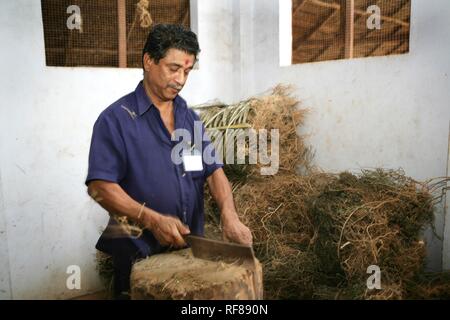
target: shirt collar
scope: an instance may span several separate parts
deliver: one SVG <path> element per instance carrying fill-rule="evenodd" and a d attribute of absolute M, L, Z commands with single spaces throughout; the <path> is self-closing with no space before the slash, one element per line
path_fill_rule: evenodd
<path fill-rule="evenodd" d="M 146 93 L 143 85 L 143 81 L 141 80 L 137 86 L 135 90 L 135 92 L 137 100 L 137 107 L 139 115 L 140 116 L 142 116 L 152 105 L 153 104 L 151 100 Z"/>
<path fill-rule="evenodd" d="M 137 86 L 135 90 L 137 101 L 137 110 L 140 117 L 154 105 L 150 98 L 145 91 L 142 79 Z M 184 116 L 187 110 L 187 107 L 182 98 L 178 94 L 174 100 L 174 104 L 175 112 L 179 119 L 181 118 L 185 119 L 181 115 Z M 178 116 L 179 112 L 181 116 Z"/>

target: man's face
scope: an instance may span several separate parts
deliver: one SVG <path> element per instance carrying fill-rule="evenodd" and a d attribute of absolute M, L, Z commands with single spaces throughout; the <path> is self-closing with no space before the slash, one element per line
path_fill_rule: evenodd
<path fill-rule="evenodd" d="M 150 58 L 148 54 L 144 54 L 144 69 L 146 73 L 145 81 L 150 90 L 162 101 L 166 101 L 173 100 L 182 88 L 187 80 L 189 73 L 192 69 L 195 62 L 195 56 L 193 55 L 177 49 L 169 49 L 164 58 L 160 60 L 158 64 Z"/>

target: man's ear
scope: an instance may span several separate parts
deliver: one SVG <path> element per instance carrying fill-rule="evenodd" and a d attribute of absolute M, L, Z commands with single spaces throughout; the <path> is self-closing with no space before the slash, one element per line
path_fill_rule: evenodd
<path fill-rule="evenodd" d="M 147 73 L 148 72 L 150 67 L 154 62 L 152 58 L 150 57 L 148 53 L 145 53 L 143 59 L 143 63 L 144 69 Z"/>

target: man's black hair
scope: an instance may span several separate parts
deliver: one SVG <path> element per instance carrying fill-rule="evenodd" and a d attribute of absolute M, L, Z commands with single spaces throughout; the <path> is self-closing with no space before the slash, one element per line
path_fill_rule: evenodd
<path fill-rule="evenodd" d="M 148 53 L 150 57 L 158 64 L 160 60 L 164 58 L 169 49 L 177 49 L 193 55 L 197 61 L 197 56 L 200 51 L 199 45 L 196 34 L 181 25 L 167 24 L 158 24 L 153 26 L 149 33 L 143 50 L 142 57 L 143 59 L 144 54 Z"/>

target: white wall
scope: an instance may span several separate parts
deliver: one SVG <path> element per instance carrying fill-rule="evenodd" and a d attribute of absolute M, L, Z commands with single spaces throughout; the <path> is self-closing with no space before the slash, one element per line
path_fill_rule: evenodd
<path fill-rule="evenodd" d="M 85 194 L 84 180 L 87 172 L 87 160 L 92 127 L 99 113 L 111 103 L 123 95 L 133 90 L 143 75 L 140 69 L 121 70 L 116 68 L 66 68 L 46 67 L 40 0 L 0 1 L 0 38 L 4 44 L 0 54 L 0 87 L 2 100 L 0 128 L 0 298 L 30 299 L 67 298 L 98 290 L 100 283 L 95 269 L 94 248 L 100 229 L 107 222 L 107 214 Z M 228 102 L 232 99 L 232 62 L 231 49 L 232 6 L 229 0 L 218 1 L 198 0 L 198 27 L 201 44 L 200 69 L 194 70 L 182 94 L 192 105 L 216 99 Z M 81 290 L 70 291 L 66 289 L 66 268 L 70 265 L 79 265 L 81 269 Z"/>
<path fill-rule="evenodd" d="M 2 185 L 1 172 L 0 173 L 0 258 L 0 299 L 10 299 L 11 297 L 10 276 L 8 244 L 8 239 L 6 231 L 6 224 L 4 206 L 4 202 L 2 189 Z"/>
<path fill-rule="evenodd" d="M 447 0 L 412 0 L 410 53 L 405 55 L 303 64 L 280 67 L 279 38 L 278 0 L 251 0 L 252 26 L 248 28 L 247 39 L 241 40 L 253 48 L 244 59 L 250 60 L 253 73 L 251 94 L 262 92 L 279 83 L 287 83 L 296 85 L 296 94 L 304 106 L 312 110 L 303 132 L 310 134 L 309 142 L 316 150 L 316 163 L 325 170 L 336 171 L 378 167 L 393 168 L 403 168 L 408 175 L 423 180 L 446 175 L 448 126 L 450 115 L 450 6 Z M 430 252 L 428 266 L 435 271 L 441 267 L 442 242 L 427 233 Z M 443 233 L 443 221 L 442 208 L 438 208 L 436 222 L 438 235 Z"/>

